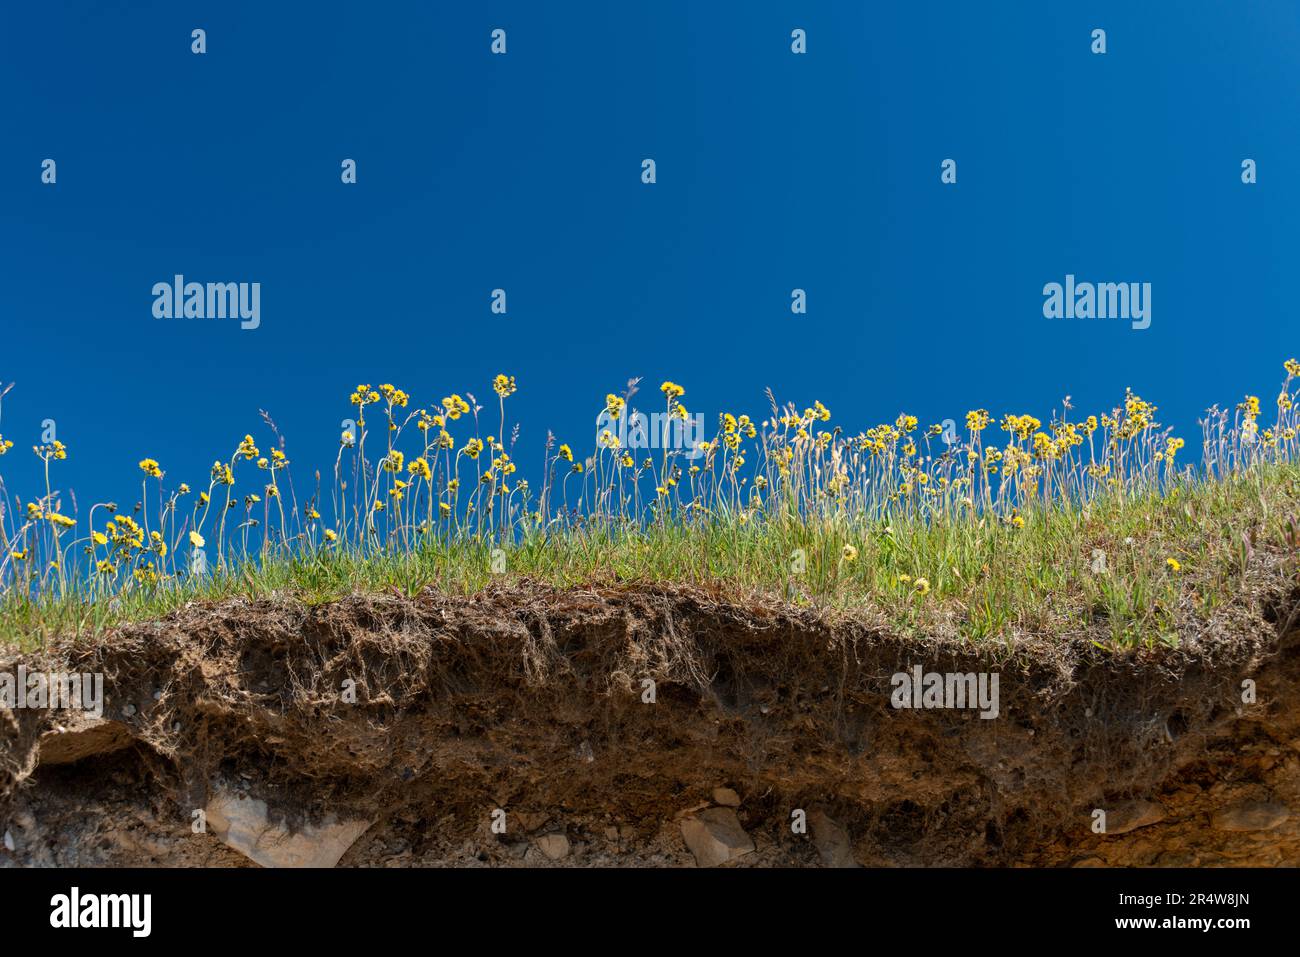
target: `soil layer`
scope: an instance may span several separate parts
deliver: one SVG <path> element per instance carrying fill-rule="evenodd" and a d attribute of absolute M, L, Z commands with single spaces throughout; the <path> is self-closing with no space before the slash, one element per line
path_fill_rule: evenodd
<path fill-rule="evenodd" d="M 97 640 L 0 662 L 0 668 L 103 673 L 106 698 L 102 721 L 42 708 L 0 709 L 0 865 L 248 866 L 338 859 L 339 866 L 692 866 L 711 862 L 734 866 L 1127 866 L 1300 865 L 1300 593 L 1288 587 L 1184 632 L 1177 648 L 1114 652 L 1085 635 L 989 644 L 898 637 L 865 616 L 826 614 L 689 587 L 608 586 L 563 590 L 516 582 L 467 597 L 358 595 L 314 607 L 287 598 L 190 606 L 159 622 L 123 627 Z M 895 708 L 893 675 L 922 671 L 998 676 L 998 715 L 986 719 L 974 708 Z"/>

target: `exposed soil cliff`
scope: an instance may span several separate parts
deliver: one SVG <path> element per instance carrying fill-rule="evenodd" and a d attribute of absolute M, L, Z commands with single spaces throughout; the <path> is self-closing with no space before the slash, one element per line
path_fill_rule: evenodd
<path fill-rule="evenodd" d="M 1300 865 L 1300 631 L 1294 618 L 1300 591 L 1282 581 L 1251 609 L 1231 608 L 1183 634 L 1179 648 L 1109 653 L 1083 635 L 985 646 L 900 639 L 862 617 L 822 616 L 775 603 L 736 602 L 700 589 L 614 586 L 563 591 L 516 583 L 467 598 L 360 596 L 312 608 L 289 599 L 190 607 L 160 622 L 123 628 L 94 642 L 0 663 L 0 667 L 103 673 L 107 700 L 102 722 L 66 710 L 0 709 L 0 863 L 110 865 L 571 865 Z M 893 674 L 924 672 L 998 674 L 998 714 L 988 719 L 972 708 L 894 708 Z"/>

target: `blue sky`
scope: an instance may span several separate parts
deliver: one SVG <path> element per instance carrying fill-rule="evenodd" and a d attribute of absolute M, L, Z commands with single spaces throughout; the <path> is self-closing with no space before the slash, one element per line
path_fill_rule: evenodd
<path fill-rule="evenodd" d="M 851 432 L 909 411 L 928 424 L 978 406 L 1047 417 L 1067 393 L 1081 413 L 1111 407 L 1131 385 L 1189 439 L 1204 406 L 1275 394 L 1283 360 L 1299 351 L 1291 273 L 1300 242 L 1295 167 L 1300 150 L 1300 5 L 1273 3 L 699 3 L 311 3 L 86 2 L 5 5 L 0 12 L 0 381 L 18 383 L 4 400 L 0 431 L 18 446 L 2 463 L 11 491 L 34 492 L 41 421 L 52 418 L 72 453 L 59 474 L 82 502 L 135 495 L 140 457 L 157 457 L 172 480 L 198 485 L 246 432 L 271 445 L 257 411 L 266 408 L 285 434 L 301 492 L 312 467 L 330 468 L 351 388 L 392 381 L 424 406 L 455 390 L 487 399 L 494 373 L 516 375 L 521 470 L 537 477 L 546 429 L 584 451 L 604 395 L 640 375 L 649 394 L 664 378 L 683 383 L 691 410 L 766 413 L 765 387 L 804 406 L 819 398 Z M 261 327 L 153 318 L 151 287 L 179 272 L 192 280 L 261 282 Z M 1152 326 L 1044 319 L 1042 287 L 1070 273 L 1082 280 L 1151 282 Z M 490 313 L 491 289 L 507 290 L 508 315 Z M 340 183 L 342 159 L 358 161 L 358 184 Z M 807 30 L 808 54 L 791 54 L 790 31 Z M 490 32 L 507 30 L 507 55 L 490 54 Z M 1241 184 L 1242 159 L 1258 161 L 1258 184 Z M 807 315 L 789 311 L 794 287 L 808 291 Z M 958 161 L 957 185 L 939 182 L 943 159 Z M 207 30 L 207 54 L 189 52 L 194 27 Z M 1107 30 L 1107 54 L 1090 53 L 1092 29 Z M 57 184 L 40 183 L 44 158 L 57 160 Z M 640 182 L 645 157 L 656 159 L 658 183 Z"/>

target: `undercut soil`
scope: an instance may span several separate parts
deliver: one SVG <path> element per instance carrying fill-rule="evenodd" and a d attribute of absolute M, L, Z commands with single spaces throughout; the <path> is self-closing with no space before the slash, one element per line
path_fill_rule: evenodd
<path fill-rule="evenodd" d="M 1031 637 L 989 645 L 899 637 L 866 615 L 827 614 L 695 588 L 604 585 L 560 591 L 529 583 L 503 584 L 471 597 L 358 595 L 318 606 L 282 599 L 188 607 L 159 622 L 123 627 L 97 640 L 3 661 L 0 670 L 100 672 L 107 692 L 102 721 L 51 709 L 0 710 L 0 864 L 122 866 L 325 864 L 345 866 L 826 866 L 1127 866 L 1300 865 L 1300 589 L 1278 573 L 1253 601 L 1186 624 L 1178 648 L 1109 652 L 1095 635 Z M 891 703 L 893 674 L 924 672 L 998 673 L 999 715 L 987 720 L 970 708 L 896 709 Z"/>

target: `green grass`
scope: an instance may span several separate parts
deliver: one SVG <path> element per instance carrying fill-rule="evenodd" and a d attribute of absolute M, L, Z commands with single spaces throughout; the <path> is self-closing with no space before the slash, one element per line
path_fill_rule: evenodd
<path fill-rule="evenodd" d="M 494 575 L 492 547 L 482 542 L 390 552 L 334 548 L 246 563 L 202 579 L 182 577 L 96 599 L 75 593 L 26 599 L 10 593 L 0 600 L 0 643 L 21 649 L 37 648 L 57 637 L 93 637 L 118 623 L 152 620 L 190 602 L 281 594 L 316 604 L 356 591 L 414 594 L 426 587 L 461 594 L 524 578 L 561 587 L 615 580 L 648 584 L 705 584 L 740 602 L 757 595 L 774 596 L 801 607 L 866 614 L 901 635 L 955 635 L 975 641 L 1007 641 L 1022 635 L 1085 635 L 1107 647 L 1173 645 L 1189 620 L 1209 621 L 1225 606 L 1250 602 L 1267 577 L 1296 576 L 1300 518 L 1300 466 L 1262 462 L 1226 479 L 1181 482 L 1164 493 L 1103 495 L 1084 508 L 1055 506 L 1023 510 L 1023 528 L 996 517 L 819 520 L 814 524 L 772 519 L 658 523 L 599 529 L 577 525 L 549 537 L 529 536 L 502 551 L 506 571 Z M 1105 571 L 1094 570 L 1095 552 L 1104 553 Z M 856 559 L 845 558 L 845 545 L 857 550 Z"/>

